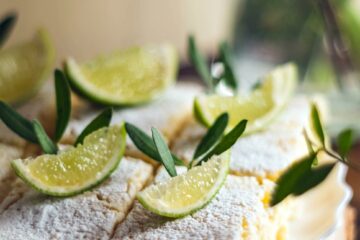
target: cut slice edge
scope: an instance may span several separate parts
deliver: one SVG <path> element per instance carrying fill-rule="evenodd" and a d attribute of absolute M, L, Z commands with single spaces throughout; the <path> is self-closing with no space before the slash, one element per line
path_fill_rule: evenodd
<path fill-rule="evenodd" d="M 11 164 L 17 175 L 26 183 L 36 190 L 47 195 L 60 197 L 64 197 L 71 196 L 90 190 L 95 187 L 99 185 L 107 179 L 117 168 L 123 156 L 125 149 L 126 133 L 125 129 L 124 124 L 118 126 L 114 126 L 107 128 L 103 128 L 96 131 L 87 136 L 84 141 L 84 145 L 79 145 L 84 146 L 87 144 L 86 141 L 92 135 L 97 132 L 104 131 L 113 128 L 118 135 L 119 136 L 115 136 L 119 143 L 113 147 L 114 152 L 113 153 L 107 164 L 100 169 L 94 174 L 92 178 L 87 179 L 78 185 L 68 186 L 60 186 L 48 185 L 32 174 L 32 170 L 27 166 L 30 161 L 35 161 L 44 155 L 38 157 L 33 159 L 30 158 L 26 159 L 17 159 L 12 161 Z M 58 156 L 67 152 L 72 151 L 77 151 L 77 148 L 70 147 L 57 155 Z M 72 159 L 75 161 L 77 159 Z"/>
<path fill-rule="evenodd" d="M 248 96 L 239 95 L 234 97 L 215 95 L 203 96 L 199 96 L 195 98 L 193 107 L 194 115 L 198 122 L 208 128 L 222 112 L 228 112 L 230 116 L 229 124 L 227 131 L 231 130 L 236 124 L 243 119 L 250 120 L 244 133 L 247 134 L 262 130 L 268 126 L 281 112 L 289 101 L 295 90 L 297 82 L 297 68 L 295 64 L 291 63 L 287 63 L 276 68 L 264 77 L 262 85 Z M 216 107 L 223 108 L 221 112 L 214 114 L 210 108 L 218 108 Z M 241 112 L 244 108 L 236 109 L 236 108 L 247 104 L 249 105 L 247 111 Z M 254 103 L 257 101 L 259 102 L 258 106 Z"/>
<path fill-rule="evenodd" d="M 137 198 L 144 208 L 158 215 L 173 218 L 183 217 L 204 208 L 216 195 L 224 184 L 229 171 L 230 152 L 228 151 L 218 156 L 214 156 L 200 166 L 193 167 L 187 172 L 172 178 L 166 181 L 151 185 L 137 194 Z M 191 200 L 191 193 L 196 195 Z M 210 176 L 211 177 L 205 180 L 206 176 Z M 205 175 L 210 172 L 212 173 L 209 175 Z M 191 178 L 194 182 L 191 182 Z M 181 195 L 179 197 L 179 191 Z"/>
<path fill-rule="evenodd" d="M 145 89 L 141 95 L 135 96 L 128 96 L 124 95 L 114 96 L 110 93 L 103 90 L 92 84 L 83 72 L 83 65 L 79 64 L 74 58 L 70 57 L 65 60 L 64 69 L 73 87 L 83 96 L 95 102 L 107 105 L 135 105 L 145 103 L 157 98 L 162 92 L 175 82 L 178 68 L 178 55 L 174 47 L 168 44 L 166 44 L 159 46 L 153 46 L 135 47 L 124 50 L 125 51 L 137 48 L 140 49 L 145 49 L 150 52 L 157 52 L 154 55 L 154 60 L 160 55 L 162 64 L 161 69 L 163 71 L 163 76 L 161 80 L 161 86 L 157 86 L 155 93 L 149 95 L 147 90 Z M 119 57 L 114 54 L 107 56 L 92 60 L 88 65 L 96 65 L 96 61 L 99 59 L 111 60 L 112 57 Z"/>

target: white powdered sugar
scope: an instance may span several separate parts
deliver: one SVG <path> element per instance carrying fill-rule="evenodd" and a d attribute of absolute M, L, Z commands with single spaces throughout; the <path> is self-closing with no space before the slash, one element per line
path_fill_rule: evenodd
<path fill-rule="evenodd" d="M 267 237 L 267 239 L 274 239 L 278 229 L 272 223 L 272 212 L 267 210 L 262 201 L 269 189 L 274 185 L 269 182 L 263 185 L 259 184 L 255 177 L 240 177 L 228 175 L 226 182 L 219 192 L 209 204 L 195 213 L 180 219 L 171 219 L 158 216 L 143 208 L 141 204 L 136 201 L 134 207 L 124 221 L 117 228 L 113 239 L 217 239 L 253 239 L 260 236 Z M 166 173 L 162 167 L 156 181 L 163 181 L 166 177 Z"/>
<path fill-rule="evenodd" d="M 308 126 L 310 114 L 310 102 L 306 97 L 300 96 L 293 99 L 275 122 L 269 126 L 266 130 L 241 137 L 239 139 L 232 148 L 231 155 L 230 169 L 232 173 L 242 175 L 252 175 L 262 177 L 274 177 L 295 161 L 303 156 L 307 153 L 307 148 L 303 133 L 303 129 Z M 207 132 L 205 128 L 195 123 L 190 123 L 183 131 L 178 139 L 174 143 L 172 148 L 175 154 L 187 161 L 190 161 L 197 145 L 202 137 Z"/>
<path fill-rule="evenodd" d="M 88 239 L 109 239 L 112 234 L 115 227 L 126 215 L 133 202 L 135 195 L 151 177 L 152 171 L 151 166 L 139 160 L 123 158 L 119 167 L 108 180 L 96 189 L 74 197 L 66 198 L 55 198 L 49 197 L 29 189 L 24 194 L 20 194 L 18 199 L 7 207 L 0 216 L 0 239 L 16 240 L 25 239 Z"/>

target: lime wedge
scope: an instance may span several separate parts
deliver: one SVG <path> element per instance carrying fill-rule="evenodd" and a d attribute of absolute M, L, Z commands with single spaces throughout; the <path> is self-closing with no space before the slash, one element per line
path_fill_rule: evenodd
<path fill-rule="evenodd" d="M 140 203 L 147 209 L 159 215 L 168 217 L 177 218 L 190 214 L 204 207 L 217 193 L 225 181 L 229 168 L 229 153 L 227 152 L 218 156 L 214 156 L 208 161 L 199 166 L 193 168 L 184 174 L 172 178 L 168 180 L 148 187 L 136 195 Z"/>
<path fill-rule="evenodd" d="M 151 100 L 156 97 L 175 81 L 178 64 L 177 54 L 174 48 L 168 45 L 163 46 L 149 47 L 135 47 L 103 57 L 100 57 L 90 62 L 80 65 L 72 58 L 67 59 L 65 66 L 65 70 L 73 86 L 81 93 L 93 101 L 111 105 L 129 105 L 143 103 Z"/>
<path fill-rule="evenodd" d="M 288 102 L 295 89 L 297 81 L 297 67 L 293 64 L 289 63 L 278 67 L 264 77 L 262 84 L 249 95 L 245 96 L 240 95 L 234 96 L 227 96 L 213 95 L 197 97 L 194 103 L 194 113 L 198 121 L 206 126 L 210 126 L 221 113 L 228 112 L 229 114 L 229 124 L 227 130 L 232 129 L 237 123 L 243 119 L 248 119 L 248 124 L 245 133 L 249 133 L 263 129 L 278 115 Z"/>
<path fill-rule="evenodd" d="M 56 155 L 42 155 L 34 159 L 27 159 L 23 160 L 19 159 L 12 161 L 12 165 L 18 176 L 34 188 L 43 193 L 54 196 L 69 196 L 77 194 L 90 189 L 96 186 L 105 180 L 117 167 L 123 155 L 125 148 L 125 129 L 122 124 L 121 126 L 114 126 L 107 128 L 102 128 L 92 133 L 85 138 L 83 145 L 79 144 L 76 148 L 70 148 Z"/>
<path fill-rule="evenodd" d="M 45 30 L 39 30 L 31 41 L 0 51 L 0 100 L 10 103 L 17 103 L 25 100 L 34 94 L 41 85 L 48 75 L 54 62 L 54 50 L 47 33 Z"/>

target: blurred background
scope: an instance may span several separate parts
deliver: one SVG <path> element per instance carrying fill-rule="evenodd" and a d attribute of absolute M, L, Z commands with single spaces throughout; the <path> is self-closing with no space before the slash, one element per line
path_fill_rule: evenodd
<path fill-rule="evenodd" d="M 188 62 L 186 50 L 188 34 L 193 34 L 196 38 L 198 45 L 210 63 L 217 59 L 217 50 L 220 42 L 225 41 L 229 42 L 233 49 L 235 71 L 242 87 L 251 86 L 259 77 L 277 64 L 292 61 L 298 63 L 302 81 L 298 92 L 309 94 L 320 93 L 329 102 L 327 127 L 331 135 L 335 136 L 341 129 L 351 127 L 358 135 L 360 128 L 360 0 L 283 0 L 271 1 L 249 0 L 186 0 L 178 1 L 156 0 L 149 1 L 131 0 L 107 0 L 103 1 L 89 0 L 70 0 L 56 1 L 34 0 L 30 1 L 10 0 L 0 0 L 0 16 L 4 17 L 9 14 L 17 14 L 16 24 L 3 47 L 5 49 L 30 39 L 40 27 L 48 31 L 56 51 L 55 63 L 58 67 L 66 57 L 72 56 L 81 61 L 86 61 L 100 54 L 104 54 L 133 45 L 139 45 L 168 42 L 176 46 L 180 54 L 181 64 L 179 76 L 181 80 L 196 79 L 196 74 Z M 352 204 L 360 210 L 360 173 L 350 169 L 348 179 L 355 192 Z M 356 142 L 350 160 L 360 163 L 360 143 Z"/>

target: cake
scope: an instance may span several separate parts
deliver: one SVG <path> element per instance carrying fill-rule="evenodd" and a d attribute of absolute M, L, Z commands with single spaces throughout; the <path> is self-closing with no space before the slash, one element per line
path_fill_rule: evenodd
<path fill-rule="evenodd" d="M 163 167 L 159 167 L 143 154 L 129 141 L 124 157 L 116 171 L 100 186 L 77 196 L 66 198 L 58 198 L 46 196 L 31 189 L 15 177 L 10 167 L 9 160 L 23 156 L 24 145 L 10 145 L 4 141 L 0 146 L 8 154 L 0 156 L 2 179 L 0 189 L 5 189 L 0 200 L 0 239 L 121 239 L 287 239 L 287 224 L 291 221 L 292 211 L 295 206 L 290 199 L 275 207 L 269 207 L 269 200 L 279 174 L 294 163 L 298 159 L 307 153 L 307 147 L 303 135 L 303 129 L 307 128 L 311 102 L 306 97 L 297 96 L 289 104 L 278 119 L 265 130 L 239 138 L 232 149 L 229 175 L 224 185 L 210 203 L 202 209 L 188 216 L 177 219 L 171 219 L 159 216 L 145 209 L 135 198 L 136 194 L 147 185 L 164 181 L 169 177 Z M 129 121 L 149 133 L 150 127 L 154 126 L 162 130 L 173 151 L 186 162 L 190 161 L 195 147 L 205 132 L 204 128 L 195 122 L 191 115 L 193 97 L 202 90 L 194 84 L 178 84 L 157 101 L 141 106 L 129 109 L 116 109 L 113 114 L 112 124 Z M 95 106 L 78 107 L 66 133 L 66 138 L 72 141 L 99 111 Z M 185 168 L 179 167 L 177 172 L 182 173 Z"/>

